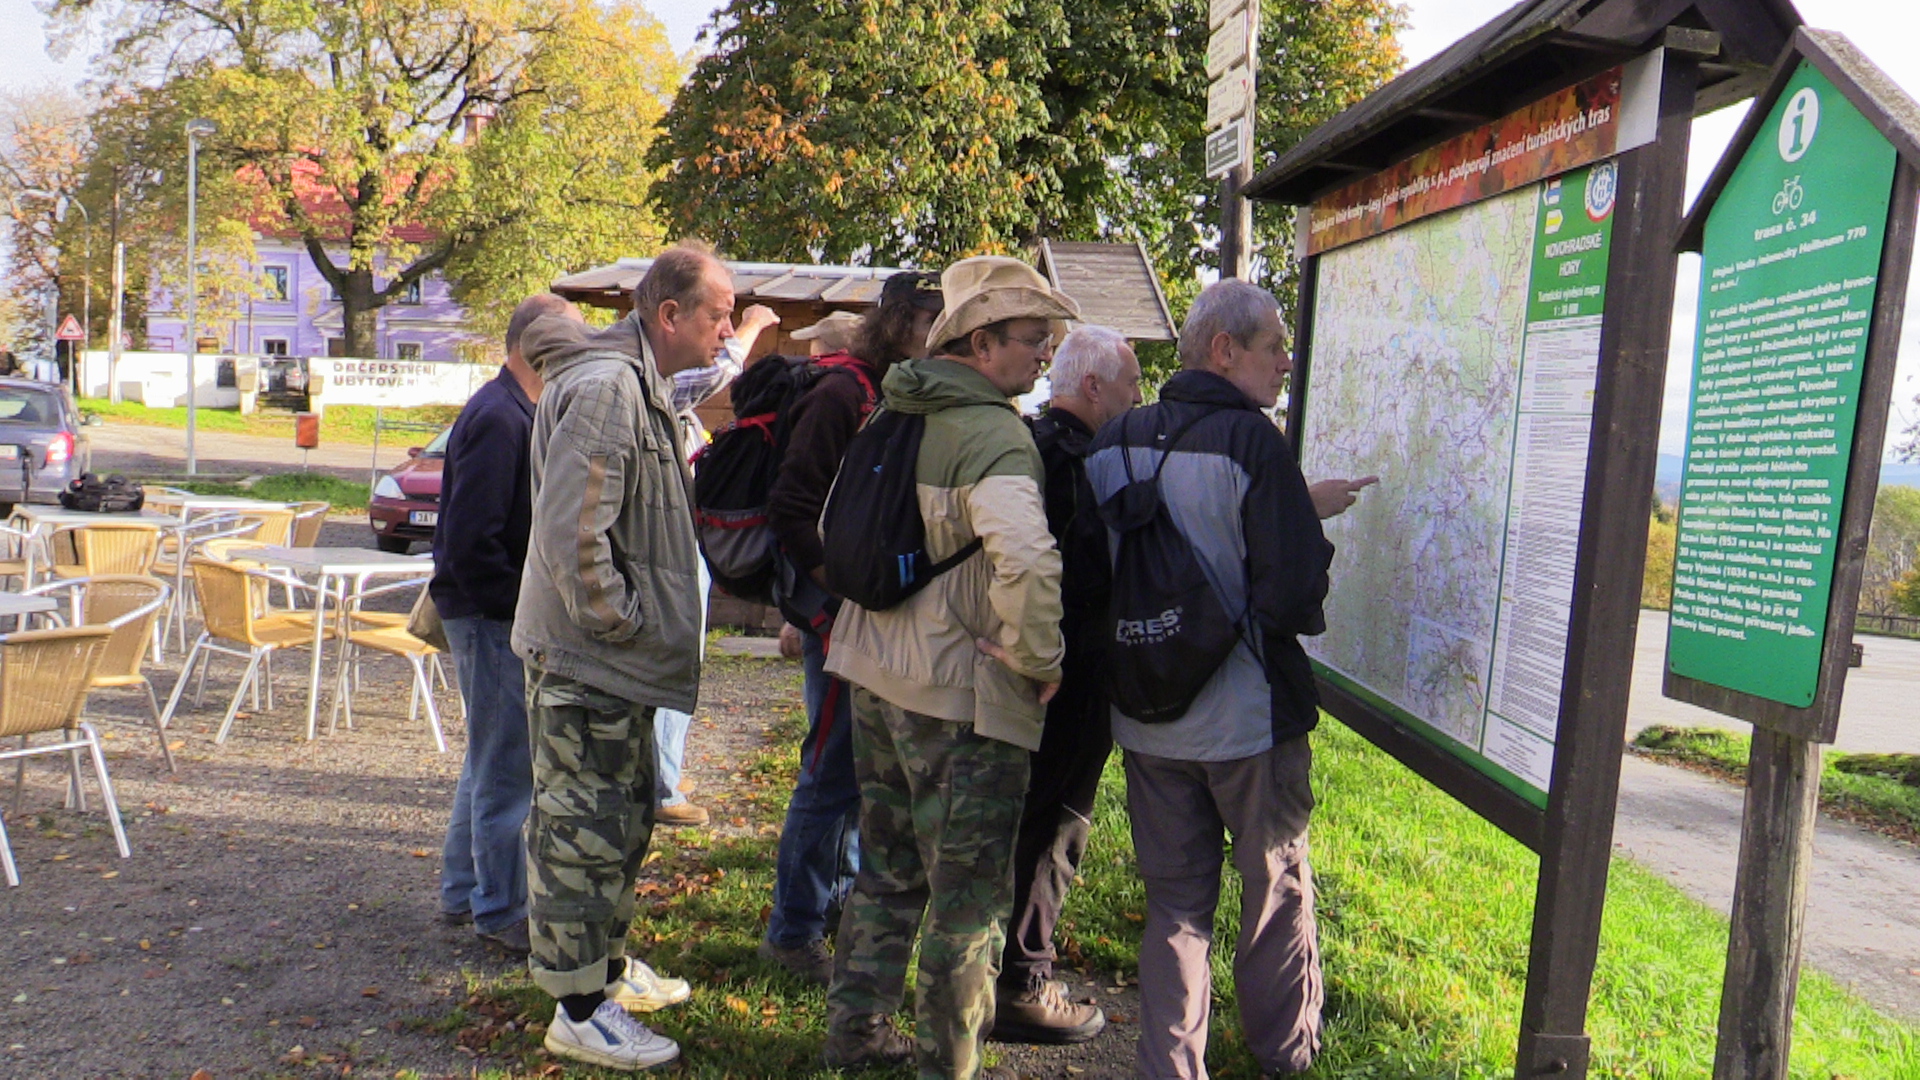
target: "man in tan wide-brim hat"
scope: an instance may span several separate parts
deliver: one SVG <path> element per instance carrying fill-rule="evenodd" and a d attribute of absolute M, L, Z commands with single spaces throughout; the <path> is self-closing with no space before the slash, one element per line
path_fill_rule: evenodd
<path fill-rule="evenodd" d="M 861 792 L 861 867 L 842 920 L 831 988 L 825 1063 L 836 1068 L 914 1063 L 920 1077 L 998 1080 L 1016 1075 L 1005 1067 L 985 1068 L 982 1049 L 995 1017 L 995 969 L 1012 900 L 1012 861 L 1032 752 L 1040 746 L 1046 702 L 1058 687 L 1062 661 L 1060 559 L 1044 513 L 1040 453 L 1009 399 L 1030 391 L 1053 351 L 1055 324 L 1079 317 L 1078 306 L 1030 267 L 1012 258 L 982 257 L 959 261 L 941 276 L 943 307 L 926 338 L 932 355 L 896 363 L 883 378 L 883 408 L 925 417 L 914 474 L 928 557 L 942 562 L 977 541 L 979 549 L 893 608 L 871 611 L 847 600 L 836 622 L 825 668 L 852 686 L 853 755 Z M 916 934 L 920 938 L 915 1040 L 893 1030 L 888 1019 L 901 1005 Z"/>

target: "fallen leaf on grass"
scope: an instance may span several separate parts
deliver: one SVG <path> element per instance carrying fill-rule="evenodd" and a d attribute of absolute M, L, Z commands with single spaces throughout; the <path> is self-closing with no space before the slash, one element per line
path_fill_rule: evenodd
<path fill-rule="evenodd" d="M 725 998 L 725 1005 L 730 1009 L 738 1013 L 745 1015 L 751 1011 L 751 1007 L 747 1001 L 737 997 L 729 996 Z"/>
<path fill-rule="evenodd" d="M 109 871 L 101 874 L 101 878 L 105 880 L 110 880 L 119 877 L 121 872 L 117 871 Z"/>
<path fill-rule="evenodd" d="M 190 1076 L 189 1080 L 214 1080 L 213 1074 L 203 1069 L 198 1069 Z"/>
<path fill-rule="evenodd" d="M 430 857 L 431 853 L 428 849 L 422 848 L 415 848 L 410 851 L 410 855 L 416 858 L 426 858 Z"/>
<path fill-rule="evenodd" d="M 371 986 L 364 988 L 361 992 L 361 996 L 368 998 L 376 998 L 380 996 L 382 990 L 377 986 Z"/>

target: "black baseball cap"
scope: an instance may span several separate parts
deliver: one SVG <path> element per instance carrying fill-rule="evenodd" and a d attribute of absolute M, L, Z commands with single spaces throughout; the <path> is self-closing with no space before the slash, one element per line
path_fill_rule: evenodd
<path fill-rule="evenodd" d="M 900 272 L 886 279 L 881 293 L 879 306 L 886 307 L 907 303 L 927 311 L 938 313 L 945 307 L 939 277 L 933 273 L 911 272 Z"/>

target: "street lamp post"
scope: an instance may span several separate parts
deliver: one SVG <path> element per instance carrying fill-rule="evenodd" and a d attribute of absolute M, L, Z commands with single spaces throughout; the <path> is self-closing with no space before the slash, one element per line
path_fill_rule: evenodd
<path fill-rule="evenodd" d="M 187 122 L 185 129 L 188 141 L 187 203 L 187 304 L 185 334 L 186 340 L 187 421 L 186 438 L 186 470 L 189 476 L 197 472 L 195 437 L 197 427 L 195 367 L 195 355 L 197 351 L 197 163 L 198 139 L 214 136 L 218 128 L 210 121 L 200 117 Z"/>
<path fill-rule="evenodd" d="M 92 231 L 91 216 L 84 205 L 75 198 L 65 199 L 62 209 L 69 207 L 80 211 L 86 224 L 84 240 L 82 342 L 78 356 L 73 353 L 73 345 L 69 342 L 70 376 L 71 388 L 76 398 L 81 394 L 80 369 L 86 353 L 91 345 L 90 301 L 91 297 L 91 239 Z"/>

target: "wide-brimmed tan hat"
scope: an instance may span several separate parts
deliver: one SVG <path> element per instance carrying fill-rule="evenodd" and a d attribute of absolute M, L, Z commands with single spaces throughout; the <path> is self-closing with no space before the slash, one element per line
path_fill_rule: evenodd
<path fill-rule="evenodd" d="M 818 340 L 822 345 L 832 350 L 844 350 L 850 346 L 855 332 L 862 320 L 861 314 L 848 311 L 835 311 L 819 321 L 792 333 L 791 337 L 797 340 L 808 341 Z"/>
<path fill-rule="evenodd" d="M 1043 319 L 1053 323 L 1056 336 L 1064 333 L 1063 321 L 1079 319 L 1079 307 L 1073 299 L 1052 287 L 1040 273 L 1020 260 L 996 256 L 981 256 L 958 261 L 944 271 L 940 282 L 945 305 L 929 332 L 927 343 L 930 350 L 965 336 L 979 328 L 1010 319 L 1026 318 Z"/>

